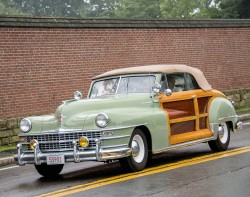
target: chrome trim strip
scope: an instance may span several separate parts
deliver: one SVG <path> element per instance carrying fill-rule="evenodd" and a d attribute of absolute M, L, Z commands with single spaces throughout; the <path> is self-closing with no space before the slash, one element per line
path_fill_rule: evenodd
<path fill-rule="evenodd" d="M 76 133 L 80 133 L 87 132 L 85 133 L 97 132 L 101 132 L 98 130 L 86 130 L 74 129 L 65 130 L 60 129 L 58 130 L 42 131 L 42 133 L 29 133 L 29 135 L 18 135 L 21 137 L 31 136 L 35 135 L 33 136 L 42 135 L 50 135 L 54 134 L 52 135 L 61 134 L 69 134 L 73 132 Z"/>
<path fill-rule="evenodd" d="M 209 140 L 214 140 L 214 137 L 208 137 L 210 138 L 206 138 L 192 141 L 179 144 L 170 146 L 166 148 L 155 151 L 151 151 L 154 153 L 152 154 L 156 154 L 168 151 L 177 149 L 193 145 L 198 144 L 204 142 L 211 141 Z"/>
<path fill-rule="evenodd" d="M 102 146 L 102 149 L 109 149 L 121 147 L 128 147 L 128 144 L 121 144 L 121 145 L 107 146 Z"/>
<path fill-rule="evenodd" d="M 43 132 L 43 133 L 36 134 L 36 133 L 33 134 L 29 133 L 29 135 L 19 135 L 20 137 L 24 137 L 36 135 L 41 135 L 58 134 L 66 134 L 74 132 L 76 133 L 89 132 L 94 132 L 111 131 L 124 129 L 131 128 L 140 126 L 144 126 L 148 124 L 147 123 L 143 123 L 143 124 L 134 125 L 121 127 L 114 128 L 110 128 L 95 130 L 88 130 L 72 129 L 66 130 L 62 129 L 56 130 L 46 131 L 48 132 L 44 131 Z"/>
<path fill-rule="evenodd" d="M 238 115 L 234 115 L 232 116 L 224 117 L 219 119 L 219 121 L 229 120 L 234 118 L 238 118 Z"/>
<path fill-rule="evenodd" d="M 122 136 L 116 136 L 106 137 L 102 137 L 99 139 L 104 140 L 114 139 L 125 138 L 130 137 L 130 135 L 126 135 Z"/>
<path fill-rule="evenodd" d="M 67 143 L 68 142 L 77 141 L 78 143 L 79 139 L 73 139 L 71 140 L 61 140 L 55 141 L 57 140 L 49 141 L 39 141 L 39 144 L 44 144 L 59 143 Z M 29 144 L 29 142 L 23 142 L 20 144 Z M 95 138 L 87 138 L 90 140 L 95 140 Z"/>
<path fill-rule="evenodd" d="M 80 140 L 78 139 L 74 139 L 70 140 L 60 140 L 46 141 L 39 141 L 40 144 L 44 144 L 59 143 L 65 143 L 74 141 L 78 142 Z M 88 138 L 88 140 L 90 140 L 94 141 L 96 138 Z M 21 144 L 29 144 L 29 142 L 21 142 Z M 123 137 L 122 135 L 121 138 Z M 101 139 L 103 139 L 102 137 Z"/>
<path fill-rule="evenodd" d="M 67 151 L 66 152 L 68 151 L 72 151 L 72 148 L 69 149 L 69 148 L 65 149 L 52 149 L 44 151 L 44 153 L 47 152 L 45 153 L 57 152 L 61 152 L 59 153 L 63 152 Z M 29 150 L 25 151 L 27 150 L 23 151 L 23 153 L 26 153 L 24 154 L 29 153 L 34 153 L 34 151 Z M 91 148 L 93 149 L 96 147 Z"/>
<path fill-rule="evenodd" d="M 61 102 L 64 104 L 66 104 L 77 100 L 75 99 L 71 99 L 69 100 L 65 100 Z"/>
<path fill-rule="evenodd" d="M 144 126 L 148 124 L 147 123 L 143 123 L 143 124 L 134 125 L 121 127 L 113 128 L 109 128 L 98 130 L 87 130 L 91 132 L 96 131 L 111 131 L 124 129 L 136 127 L 140 126 Z"/>

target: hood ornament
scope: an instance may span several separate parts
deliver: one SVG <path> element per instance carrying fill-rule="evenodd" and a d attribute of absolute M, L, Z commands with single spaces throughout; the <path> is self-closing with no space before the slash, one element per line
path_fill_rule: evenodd
<path fill-rule="evenodd" d="M 59 119 L 61 125 L 63 121 L 63 120 L 65 117 L 63 114 L 59 114 Z"/>

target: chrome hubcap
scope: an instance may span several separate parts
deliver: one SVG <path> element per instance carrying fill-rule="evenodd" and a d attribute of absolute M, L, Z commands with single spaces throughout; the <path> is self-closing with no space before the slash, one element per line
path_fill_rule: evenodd
<path fill-rule="evenodd" d="M 225 144 L 227 142 L 228 138 L 228 132 L 229 132 L 226 124 L 225 124 L 221 126 L 219 126 L 219 138 L 221 142 L 221 143 Z"/>
<path fill-rule="evenodd" d="M 143 140 L 140 135 L 136 135 L 133 137 L 132 144 L 132 155 L 135 162 L 140 163 L 143 161 L 145 154 L 145 149 Z"/>
<path fill-rule="evenodd" d="M 132 153 L 133 157 L 137 157 L 140 151 L 140 148 L 138 142 L 133 140 L 132 143 Z"/>
<path fill-rule="evenodd" d="M 218 132 L 219 134 L 219 138 L 222 139 L 224 135 L 224 131 L 223 126 L 219 126 Z"/>

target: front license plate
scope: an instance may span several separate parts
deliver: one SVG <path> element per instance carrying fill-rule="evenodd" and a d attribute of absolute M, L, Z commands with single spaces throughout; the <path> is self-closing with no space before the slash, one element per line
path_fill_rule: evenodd
<path fill-rule="evenodd" d="M 47 165 L 52 165 L 63 164 L 65 163 L 65 159 L 63 154 L 56 154 L 52 155 L 47 155 Z"/>

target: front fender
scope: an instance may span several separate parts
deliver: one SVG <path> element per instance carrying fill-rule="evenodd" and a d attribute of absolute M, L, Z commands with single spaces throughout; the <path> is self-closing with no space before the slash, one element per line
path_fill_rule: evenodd
<path fill-rule="evenodd" d="M 162 149 L 168 146 L 169 140 L 168 131 L 168 127 L 166 115 L 163 110 L 157 107 L 153 108 L 140 108 L 130 107 L 132 108 L 108 109 L 101 112 L 107 114 L 110 120 L 109 124 L 106 128 L 102 129 L 96 126 L 95 122 L 95 118 L 98 113 L 94 112 L 86 118 L 84 126 L 84 130 L 113 130 L 113 137 L 118 136 L 129 136 L 119 141 L 119 143 L 124 143 L 128 144 L 133 131 L 137 126 L 144 125 L 147 127 L 150 133 L 152 141 L 152 149 L 153 151 L 157 150 Z M 104 144 L 108 146 L 117 145 L 112 143 L 116 141 L 118 143 L 118 139 L 114 140 L 104 140 Z"/>

